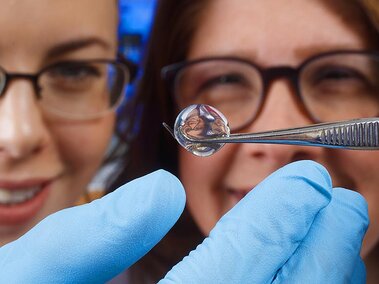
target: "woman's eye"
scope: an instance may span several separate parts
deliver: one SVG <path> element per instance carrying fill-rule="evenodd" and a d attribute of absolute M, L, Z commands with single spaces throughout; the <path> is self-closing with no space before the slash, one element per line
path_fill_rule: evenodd
<path fill-rule="evenodd" d="M 201 85 L 201 89 L 205 89 L 224 85 L 241 84 L 246 84 L 246 80 L 239 74 L 224 74 L 226 75 L 221 75 L 207 80 Z"/>
<path fill-rule="evenodd" d="M 76 66 L 63 66 L 57 67 L 50 71 L 49 73 L 50 77 L 53 77 L 63 79 L 63 78 L 68 79 L 85 79 L 89 77 L 96 77 L 100 76 L 100 73 L 97 67 L 86 65 L 78 65 Z"/>
<path fill-rule="evenodd" d="M 317 83 L 321 83 L 325 81 L 334 81 L 355 80 L 364 80 L 364 76 L 358 71 L 353 69 L 347 68 L 335 68 L 331 69 L 332 68 L 328 69 L 321 70 L 316 74 L 315 78 L 315 82 Z"/>

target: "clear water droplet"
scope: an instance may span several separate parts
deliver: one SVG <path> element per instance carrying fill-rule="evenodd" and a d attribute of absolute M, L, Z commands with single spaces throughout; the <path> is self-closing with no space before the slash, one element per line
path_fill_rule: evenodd
<path fill-rule="evenodd" d="M 223 137 L 227 137 L 230 135 L 230 131 L 227 120 L 221 112 L 211 106 L 202 104 L 198 104 L 196 105 L 192 105 L 182 110 L 176 119 L 174 126 L 174 135 L 179 144 L 187 150 L 195 155 L 203 157 L 211 155 L 220 149 L 225 143 L 194 143 L 189 141 L 186 137 L 193 138 L 204 138 Z"/>

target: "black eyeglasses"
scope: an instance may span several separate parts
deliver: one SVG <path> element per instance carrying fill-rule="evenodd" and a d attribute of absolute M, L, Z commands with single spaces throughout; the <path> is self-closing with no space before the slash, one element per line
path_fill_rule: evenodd
<path fill-rule="evenodd" d="M 36 74 L 18 73 L 7 73 L 4 69 L 0 67 L 0 99 L 5 93 L 9 82 L 18 79 L 31 80 L 36 94 L 43 108 L 54 113 L 70 119 L 89 119 L 101 116 L 116 107 L 120 102 L 123 96 L 123 91 L 127 83 L 132 80 L 136 72 L 136 66 L 130 62 L 124 59 L 117 60 L 100 60 L 67 61 L 58 63 L 45 67 Z"/>
<path fill-rule="evenodd" d="M 296 94 L 311 117 L 316 122 L 379 116 L 379 53 L 367 51 L 334 51 L 316 55 L 306 60 L 297 67 L 287 66 L 277 66 L 269 68 L 263 68 L 254 63 L 243 59 L 231 57 L 218 57 L 206 58 L 188 62 L 183 62 L 167 66 L 162 69 L 162 76 L 171 85 L 178 107 L 183 108 L 192 104 L 206 104 L 211 105 L 222 112 L 228 119 L 231 129 L 235 131 L 245 127 L 253 121 L 262 107 L 268 87 L 272 81 L 281 78 L 286 78 L 290 80 L 295 88 Z"/>

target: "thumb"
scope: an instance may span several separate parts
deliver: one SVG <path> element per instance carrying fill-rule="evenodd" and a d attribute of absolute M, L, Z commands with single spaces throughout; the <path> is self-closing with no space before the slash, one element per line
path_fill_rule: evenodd
<path fill-rule="evenodd" d="M 181 184 L 174 176 L 161 170 L 133 181 L 121 187 L 114 192 L 92 203 L 63 210 L 46 218 L 24 236 L 0 249 L 0 283 L 103 283 L 112 278 L 131 265 L 150 250 L 170 229 L 179 217 L 184 207 L 185 195 Z"/>

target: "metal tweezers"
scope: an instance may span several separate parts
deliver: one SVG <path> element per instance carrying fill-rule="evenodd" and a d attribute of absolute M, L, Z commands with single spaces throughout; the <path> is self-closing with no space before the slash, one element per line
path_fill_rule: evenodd
<path fill-rule="evenodd" d="M 189 143 L 199 143 L 203 144 L 218 143 L 254 143 L 281 144 L 311 146 L 318 146 L 330 148 L 337 148 L 359 150 L 375 150 L 379 149 L 379 117 L 377 118 L 367 118 L 327 123 L 323 123 L 302 127 L 255 133 L 230 134 L 229 136 L 212 136 L 204 138 L 197 138 L 183 134 Z M 165 123 L 164 125 L 174 137 L 173 132 Z"/>

